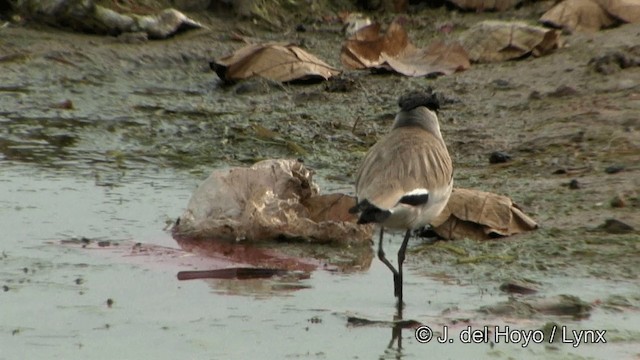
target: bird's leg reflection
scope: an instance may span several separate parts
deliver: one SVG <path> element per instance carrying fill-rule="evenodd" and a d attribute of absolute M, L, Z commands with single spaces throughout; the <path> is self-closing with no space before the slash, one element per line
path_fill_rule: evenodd
<path fill-rule="evenodd" d="M 398 342 L 397 343 L 396 359 L 400 359 L 402 356 L 402 330 L 404 326 L 403 322 L 402 313 L 402 305 L 399 304 L 396 315 L 394 315 L 394 323 L 392 327 L 392 337 L 389 343 L 387 348 L 389 349 L 393 348 L 394 343 Z"/>

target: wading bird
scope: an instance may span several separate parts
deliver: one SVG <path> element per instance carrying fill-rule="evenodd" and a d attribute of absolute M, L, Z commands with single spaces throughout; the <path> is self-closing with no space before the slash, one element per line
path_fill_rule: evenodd
<path fill-rule="evenodd" d="M 413 230 L 427 225 L 437 217 L 447 204 L 453 185 L 453 172 L 451 160 L 445 143 L 441 134 L 436 112 L 439 106 L 435 93 L 409 92 L 400 98 L 399 103 L 401 110 L 396 116 L 390 132 L 369 149 L 357 173 L 356 180 L 357 205 L 351 209 L 352 213 L 360 212 L 358 224 L 375 223 L 380 224 L 380 233 L 378 247 L 378 258 L 393 272 L 394 282 L 394 294 L 398 299 L 398 308 L 403 309 L 403 282 L 402 267 L 408 242 Z M 406 233 L 398 253 L 398 269 L 396 270 L 386 257 L 383 248 L 383 236 L 385 227 L 392 229 L 405 229 Z"/>

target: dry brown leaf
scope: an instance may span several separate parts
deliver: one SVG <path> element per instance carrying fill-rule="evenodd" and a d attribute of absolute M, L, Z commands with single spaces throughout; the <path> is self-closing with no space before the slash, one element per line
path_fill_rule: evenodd
<path fill-rule="evenodd" d="M 363 28 L 357 32 L 349 39 L 344 42 L 341 53 L 341 62 L 347 67 L 353 69 L 363 69 L 377 67 L 382 64 L 381 55 L 385 53 L 390 56 L 397 56 L 407 49 L 411 50 L 415 47 L 409 42 L 408 35 L 403 27 L 395 21 L 390 24 L 385 34 L 381 34 L 381 26 L 379 23 L 373 24 Z"/>
<path fill-rule="evenodd" d="M 222 80 L 231 82 L 257 76 L 280 82 L 326 80 L 340 73 L 340 71 L 330 66 L 313 55 L 294 45 L 290 44 L 267 43 L 249 45 L 238 50 L 232 54 L 213 61 L 210 66 Z"/>
<path fill-rule="evenodd" d="M 538 227 L 537 223 L 525 214 L 508 197 L 482 191 L 456 188 L 453 192 L 446 207 L 437 219 L 433 222 L 434 230 L 438 235 L 446 239 L 457 239 L 468 238 L 480 240 L 488 239 L 498 236 L 508 236 L 527 231 L 533 230 Z"/>
<path fill-rule="evenodd" d="M 486 10 L 493 10 L 502 11 L 507 10 L 512 8 L 516 5 L 522 1 L 520 0 L 447 0 L 462 9 L 467 10 L 475 10 L 479 11 Z"/>
<path fill-rule="evenodd" d="M 312 180 L 313 175 L 300 161 L 283 159 L 261 161 L 248 168 L 242 167 L 213 171 L 209 178 L 204 181 L 193 194 L 185 211 L 174 230 L 177 237 L 208 237 L 221 240 L 233 240 L 244 239 L 258 241 L 265 241 L 286 238 L 304 239 L 311 242 L 322 243 L 334 243 L 356 245 L 368 245 L 372 235 L 373 227 L 357 225 L 354 217 L 347 210 L 355 204 L 355 198 L 340 194 L 318 196 L 318 186 Z"/>
<path fill-rule="evenodd" d="M 519 58 L 529 54 L 536 56 L 541 56 L 561 46 L 560 34 L 558 30 L 548 29 L 542 27 L 529 25 L 522 22 L 508 22 L 488 20 L 477 24 L 461 35 L 461 43 L 468 53 L 471 60 L 477 62 L 496 62 Z"/>
<path fill-rule="evenodd" d="M 594 32 L 604 28 L 609 27 L 616 23 L 616 20 L 601 7 L 596 0 L 565 0 L 552 8 L 542 15 L 539 21 L 544 24 L 563 29 L 572 32 L 576 31 L 589 32 Z"/>
<path fill-rule="evenodd" d="M 383 52 L 382 58 L 393 70 L 404 75 L 416 77 L 432 75 L 436 74 L 449 75 L 459 71 L 467 70 L 470 66 L 470 62 L 466 50 L 458 43 L 448 45 L 442 42 L 438 41 L 433 43 L 426 49 L 418 49 L 404 54 L 404 56 L 392 57 Z"/>
<path fill-rule="evenodd" d="M 302 203 L 309 213 L 308 216 L 312 221 L 319 222 L 329 221 L 344 222 L 357 222 L 358 216 L 349 212 L 349 209 L 356 205 L 356 201 L 354 197 L 343 194 L 331 194 L 314 196 L 304 199 Z"/>
<path fill-rule="evenodd" d="M 615 17 L 628 23 L 636 23 L 640 22 L 640 1 L 636 0 L 597 0 L 598 4 L 610 14 Z"/>
<path fill-rule="evenodd" d="M 435 42 L 425 49 L 417 49 L 410 41 L 406 31 L 399 22 L 393 21 L 384 34 L 380 34 L 381 28 L 380 24 L 374 24 L 360 30 L 344 43 L 341 52 L 341 62 L 350 69 L 365 69 L 369 68 L 395 71 L 404 75 L 417 77 L 438 74 L 447 75 L 470 68 L 470 63 L 466 51 L 457 43 L 448 45 L 441 42 Z"/>

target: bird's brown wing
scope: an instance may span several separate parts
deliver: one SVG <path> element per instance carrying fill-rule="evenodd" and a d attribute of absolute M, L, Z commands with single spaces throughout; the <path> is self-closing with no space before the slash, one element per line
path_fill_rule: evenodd
<path fill-rule="evenodd" d="M 389 209 L 395 206 L 403 195 L 413 190 L 423 188 L 430 192 L 447 187 L 452 177 L 452 164 L 444 142 L 439 138 L 428 132 L 414 128 L 400 128 L 393 131 L 383 138 L 370 149 L 357 173 L 356 182 L 356 193 L 359 201 L 366 200 L 381 209 Z"/>

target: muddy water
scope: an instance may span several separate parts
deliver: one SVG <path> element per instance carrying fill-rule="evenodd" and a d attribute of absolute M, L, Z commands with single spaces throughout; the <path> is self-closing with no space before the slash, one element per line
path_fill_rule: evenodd
<path fill-rule="evenodd" d="M 123 177 L 119 186 L 102 186 L 92 178 L 5 162 L 0 180 L 3 192 L 0 223 L 3 229 L 1 277 L 6 290 L 0 294 L 3 306 L 0 342 L 2 359 L 44 358 L 91 359 L 133 358 L 140 359 L 169 359 L 188 354 L 189 358 L 252 358 L 266 354 L 271 358 L 301 357 L 306 358 L 421 358 L 428 356 L 443 358 L 475 357 L 564 358 L 571 353 L 605 358 L 614 354 L 629 356 L 637 350 L 637 326 L 640 316 L 635 312 L 596 311 L 589 320 L 577 321 L 564 317 L 526 319 L 478 318 L 476 311 L 480 306 L 506 300 L 507 296 L 496 291 L 492 283 L 479 283 L 420 275 L 423 270 L 410 265 L 405 286 L 407 306 L 403 318 L 420 321 L 440 331 L 445 324 L 456 337 L 469 325 L 481 329 L 484 325 L 534 329 L 546 320 L 555 321 L 571 329 L 609 329 L 609 346 L 588 345 L 574 348 L 569 344 L 544 345 L 532 344 L 525 351 L 518 345 L 422 344 L 415 341 L 413 329 L 402 329 L 400 350 L 391 326 L 348 326 L 348 316 L 355 316 L 372 320 L 392 321 L 395 313 L 390 272 L 376 260 L 367 271 L 340 273 L 318 270 L 292 290 L 277 285 L 277 280 L 221 280 L 177 282 L 175 273 L 186 268 L 175 264 L 154 263 L 154 258 L 131 262 L 125 239 L 172 248 L 178 248 L 167 232 L 162 231 L 164 221 L 186 202 L 197 177 L 174 171 L 140 171 Z M 623 296 L 638 296 L 634 282 L 571 278 L 545 279 L 550 286 L 547 294 L 582 294 L 588 301 L 593 294 L 614 293 Z M 123 256 L 105 256 L 99 251 L 61 246 L 60 241 L 85 236 L 98 240 L 122 241 Z M 389 254 L 396 252 L 400 237 L 395 235 L 388 247 Z"/>
<path fill-rule="evenodd" d="M 177 281 L 176 272 L 190 269 L 192 262 L 163 228 L 181 213 L 194 187 L 215 167 L 246 164 L 267 157 L 302 157 L 316 170 L 325 190 L 349 189 L 351 173 L 362 152 L 385 130 L 398 93 L 407 87 L 427 84 L 424 79 L 354 75 L 361 86 L 348 95 L 324 93 L 322 85 L 265 90 L 259 83 L 250 95 L 238 95 L 235 88 L 222 88 L 207 69 L 206 60 L 238 45 L 221 39 L 214 22 L 212 31 L 143 46 L 119 44 L 114 39 L 17 28 L 2 29 L 2 51 L 17 55 L 0 64 L 0 225 L 3 230 L 0 242 L 0 359 L 51 358 L 90 359 L 259 358 L 425 358 L 632 358 L 640 352 L 640 329 L 637 234 L 615 235 L 590 232 L 603 218 L 615 216 L 634 224 L 638 211 L 631 206 L 614 211 L 601 205 L 614 191 L 634 189 L 635 133 L 616 134 L 617 119 L 632 127 L 638 104 L 624 78 L 638 76 L 637 71 L 598 82 L 578 76 L 567 80 L 611 94 L 612 128 L 586 134 L 590 145 L 603 154 L 570 157 L 553 151 L 567 145 L 540 129 L 560 115 L 543 110 L 588 112 L 589 97 L 578 104 L 544 100 L 522 104 L 529 90 L 553 90 L 534 72 L 550 67 L 562 78 L 569 59 L 582 53 L 565 53 L 563 58 L 507 66 L 525 78 L 510 78 L 515 90 L 494 89 L 495 69 L 483 66 L 454 77 L 428 82 L 462 102 L 459 109 L 443 109 L 444 130 L 456 157 L 458 184 L 510 194 L 546 225 L 538 232 L 484 245 L 464 240 L 451 243 L 467 255 L 463 258 L 443 248 L 414 241 L 407 265 L 404 319 L 416 320 L 440 332 L 447 324 L 453 344 L 418 343 L 412 329 L 402 329 L 400 343 L 389 323 L 361 326 L 348 323 L 351 316 L 377 321 L 393 321 L 395 313 L 391 274 L 377 259 L 355 272 L 315 270 L 308 279 Z M 593 306 L 588 318 L 520 313 L 486 314 L 477 310 L 509 299 L 497 287 L 509 278 L 527 278 L 539 284 L 542 298 L 570 294 Z M 485 325 L 537 330 L 551 321 L 570 330 L 606 330 L 607 344 L 508 344 L 463 344 L 458 337 L 469 326 L 481 330 Z M 588 162 L 598 168 L 612 159 L 628 164 L 628 173 L 604 179 L 593 171 L 580 180 L 595 187 L 568 194 L 560 185 L 564 178 L 549 179 L 550 172 L 561 165 L 570 168 Z M 507 146 L 522 138 L 537 148 L 512 167 L 486 169 L 481 155 L 493 146 Z M 312 41 L 327 60 L 340 41 L 339 35 Z M 134 250 L 137 242 L 164 250 L 145 256 Z M 387 245 L 387 254 L 395 254 L 401 238 L 395 234 Z M 527 126 L 536 111 L 543 112 L 542 125 Z M 581 127 L 564 118 L 568 134 Z M 278 138 L 267 136 L 256 125 L 278 132 Z M 534 139 L 549 141 L 547 153 Z M 61 109 L 64 100 L 72 101 L 73 109 Z M 577 119 L 593 126 L 599 118 Z M 603 137 L 610 131 L 616 135 L 615 142 Z M 83 237 L 95 246 L 82 248 Z M 616 41 L 637 32 L 627 30 Z M 513 119 L 505 130 L 503 120 Z"/>

